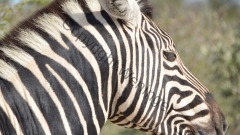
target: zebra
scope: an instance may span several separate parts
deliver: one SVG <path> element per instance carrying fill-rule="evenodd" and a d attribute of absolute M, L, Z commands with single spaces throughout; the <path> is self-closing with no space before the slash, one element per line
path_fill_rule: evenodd
<path fill-rule="evenodd" d="M 107 120 L 124 127 L 137 129 L 155 135 L 224 135 L 227 129 L 227 124 L 223 114 L 211 94 L 187 69 L 183 64 L 176 50 L 175 45 L 167 33 L 159 28 L 152 20 L 152 8 L 147 0 L 55 0 L 32 16 L 22 22 L 0 41 L 0 131 L 2 135 L 99 135 Z"/>

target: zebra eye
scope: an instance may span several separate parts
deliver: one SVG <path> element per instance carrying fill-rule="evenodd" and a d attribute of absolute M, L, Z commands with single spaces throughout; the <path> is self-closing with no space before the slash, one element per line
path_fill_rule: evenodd
<path fill-rule="evenodd" d="M 175 61 L 176 57 L 176 54 L 174 52 L 168 51 L 163 51 L 163 55 L 165 59 L 171 62 Z"/>

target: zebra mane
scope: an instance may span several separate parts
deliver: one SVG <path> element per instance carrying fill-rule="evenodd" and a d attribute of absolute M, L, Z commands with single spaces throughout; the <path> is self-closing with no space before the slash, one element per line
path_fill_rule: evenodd
<path fill-rule="evenodd" d="M 36 26 L 36 21 L 45 16 L 46 12 L 48 14 L 54 14 L 60 17 L 61 17 L 63 11 L 64 13 L 64 8 L 68 11 L 70 12 L 75 10 L 76 12 L 76 7 L 80 6 L 84 11 L 87 11 L 93 9 L 94 11 L 101 10 L 101 7 L 98 0 L 55 0 L 47 6 L 42 9 L 38 11 L 30 17 L 21 22 L 6 35 L 1 39 L 0 40 L 0 77 L 6 79 L 8 78 L 17 72 L 16 66 L 15 68 L 14 64 L 11 64 L 12 60 L 20 62 L 21 65 L 25 63 L 26 63 L 32 59 L 31 57 L 27 57 L 24 55 L 28 55 L 22 51 L 21 50 L 26 50 L 25 44 L 24 46 L 20 46 L 18 45 L 22 42 L 18 39 L 23 39 L 26 34 L 28 30 L 29 29 L 30 29 L 34 30 Z M 149 4 L 148 0 L 136 0 L 140 8 L 141 12 L 151 18 L 152 16 L 152 8 Z M 78 5 L 71 4 L 69 5 L 63 3 L 69 3 L 77 3 Z M 18 47 L 22 48 L 21 49 L 19 52 Z M 34 37 L 39 37 L 39 36 L 35 34 L 36 36 Z M 17 56 L 18 54 L 18 57 L 14 57 L 12 56 Z M 69 7 L 64 7 L 64 6 L 68 6 Z M 34 31 L 33 34 L 31 35 L 34 35 Z M 28 36 L 26 37 L 29 37 L 29 33 Z M 33 47 L 32 45 L 30 48 Z M 43 47 L 42 45 L 40 48 Z M 33 40 L 36 41 L 38 40 Z M 22 56 L 24 57 L 19 57 Z"/>
<path fill-rule="evenodd" d="M 141 12 L 150 18 L 153 19 L 152 16 L 153 18 L 153 7 L 149 4 L 149 0 L 136 0 L 140 8 Z M 53 4 L 50 4 L 44 9 L 48 11 L 49 12 L 59 12 L 58 7 L 57 9 L 57 4 L 59 7 L 59 3 L 61 6 L 64 2 L 71 1 L 76 1 L 74 0 L 56 0 L 51 3 Z M 90 4 L 91 6 L 94 5 L 98 5 L 98 0 L 76 0 L 82 8 L 87 8 Z M 27 20 L 30 20 L 35 18 L 39 16 L 41 16 L 43 10 L 41 10 L 37 12 L 30 17 L 23 21 L 20 21 L 20 25 L 19 25 L 16 27 L 23 25 L 25 25 L 22 27 L 28 26 L 26 27 L 31 27 L 31 26 Z M 14 30 L 16 29 L 11 29 L 13 30 L 9 32 L 12 33 L 14 33 L 13 35 L 15 36 L 15 32 Z M 0 41 L 2 40 L 1 38 Z"/>

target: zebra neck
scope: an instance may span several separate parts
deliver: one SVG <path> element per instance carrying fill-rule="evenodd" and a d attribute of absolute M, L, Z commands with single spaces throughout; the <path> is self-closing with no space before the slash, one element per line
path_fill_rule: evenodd
<path fill-rule="evenodd" d="M 111 49 L 105 43 L 108 35 L 97 40 L 100 35 L 101 27 L 86 27 L 89 23 L 85 21 L 77 22 L 64 13 L 56 15 L 48 10 L 42 10 L 40 15 L 34 16 L 30 21 L 34 21 L 31 28 L 20 27 L 17 36 L 18 42 L 11 40 L 9 41 L 14 48 L 1 48 L 10 60 L 11 65 L 2 59 L 0 60 L 1 66 L 7 66 L 0 69 L 5 72 L 1 77 L 6 80 L 2 80 L 1 89 L 2 94 L 1 101 L 4 101 L 9 107 L 1 113 L 5 119 L 10 116 L 15 118 L 6 123 L 0 123 L 7 128 L 9 123 L 17 134 L 65 134 L 69 135 L 74 133 L 96 135 L 100 133 L 100 130 L 106 121 L 111 93 L 113 87 L 112 82 L 113 72 L 109 65 L 110 59 L 115 59 L 115 55 L 109 53 Z M 7 131 L 2 128 L 1 131 Z M 15 68 L 11 67 L 12 64 Z"/>

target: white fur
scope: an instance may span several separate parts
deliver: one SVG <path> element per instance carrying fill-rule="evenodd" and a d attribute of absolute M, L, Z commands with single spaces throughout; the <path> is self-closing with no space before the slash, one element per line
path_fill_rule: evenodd
<path fill-rule="evenodd" d="M 5 47 L 1 47 L 0 50 L 3 51 L 5 56 L 20 64 L 21 65 L 25 65 L 32 60 L 32 57 L 21 49 L 15 46 L 7 47 L 9 46 L 3 46 Z M 15 75 L 16 75 L 17 72 L 15 68 L 8 63 L 4 62 L 6 61 L 0 60 L 0 77 L 6 80 L 8 80 Z"/>
<path fill-rule="evenodd" d="M 63 20 L 59 17 L 54 14 L 45 14 L 41 16 L 36 22 L 37 22 L 37 26 L 46 32 L 54 38 L 58 43 L 64 47 L 64 48 L 69 49 L 68 47 L 63 41 L 60 34 L 66 32 L 64 31 L 68 31 L 65 29 L 71 29 L 66 25 L 68 24 L 65 24 L 64 20 Z"/>
<path fill-rule="evenodd" d="M 77 100 L 67 84 L 66 83 L 58 74 L 58 73 L 55 72 L 53 68 L 51 68 L 51 66 L 47 64 L 46 66 L 49 71 L 55 76 L 58 81 L 62 86 L 65 90 L 71 99 L 72 102 L 78 114 L 79 120 L 80 120 L 84 130 L 84 135 L 87 135 L 87 125 L 86 120 L 85 120 L 83 115 L 80 109 L 80 107 L 77 101 Z"/>
<path fill-rule="evenodd" d="M 78 24 L 82 26 L 89 32 L 96 37 L 97 37 L 98 41 L 101 45 L 105 51 L 108 55 L 112 53 L 111 52 L 107 45 L 107 44 L 99 32 L 91 25 L 89 25 L 89 24 L 86 17 L 85 18 L 84 12 L 80 7 L 76 5 L 76 2 L 72 1 L 68 1 L 70 2 L 65 3 L 63 7 L 64 7 L 64 11 L 75 20 Z M 78 50 L 80 52 L 81 52 L 88 61 L 92 63 L 91 64 L 95 73 L 98 74 L 100 73 L 99 65 L 98 65 L 96 60 L 94 54 L 91 53 L 90 50 L 86 49 L 82 49 L 82 47 L 84 44 L 78 40 L 79 41 L 73 42 L 73 43 Z M 104 108 L 104 104 L 103 102 L 101 90 L 101 86 L 100 81 L 101 83 L 101 77 L 99 76 L 97 76 L 97 80 L 99 89 L 99 100 L 100 98 L 99 106 L 100 104 L 101 108 Z M 68 34 L 66 34 L 70 40 L 76 40 L 76 37 L 74 37 Z M 93 12 L 94 15 L 97 19 L 100 15 L 100 12 Z M 107 117 L 107 112 L 104 112 L 104 116 Z M 109 63 L 113 60 L 110 59 L 107 59 Z M 111 71 L 109 71 L 110 73 L 111 75 Z"/>
<path fill-rule="evenodd" d="M 3 94 L 2 93 L 0 88 L 0 102 L 1 100 L 0 105 L 1 109 L 3 110 L 9 119 L 9 120 L 14 127 L 16 131 L 16 134 L 19 135 L 23 135 L 23 133 L 21 129 L 20 125 L 17 119 L 17 118 L 11 108 L 8 104 L 4 98 Z M 0 135 L 2 135 L 1 132 L 0 130 Z"/>
<path fill-rule="evenodd" d="M 13 76 L 17 73 L 16 69 L 4 61 L 0 59 L 0 77 L 6 80 L 7 80 Z"/>
<path fill-rule="evenodd" d="M 73 1 L 68 1 L 62 4 L 63 11 L 64 11 L 73 18 L 76 22 L 81 22 L 79 21 L 85 20 L 84 12 L 83 11 L 76 1 L 72 0 Z M 87 25 L 87 22 L 86 23 Z"/>
<path fill-rule="evenodd" d="M 47 46 L 48 48 L 48 44 L 46 44 L 46 41 L 37 33 L 28 29 L 24 29 L 26 30 L 21 30 L 19 35 L 18 39 L 27 46 L 38 52 L 39 52 L 43 51 Z"/>
<path fill-rule="evenodd" d="M 4 52 L 5 56 L 6 56 L 16 62 L 19 63 L 19 64 L 24 66 L 25 65 L 31 61 L 33 59 L 32 56 L 27 53 L 21 49 L 15 46 L 10 46 L 12 47 L 4 47 L 0 48 L 0 50 Z"/>
<path fill-rule="evenodd" d="M 35 114 L 37 116 L 38 120 L 42 127 L 45 134 L 47 135 L 51 135 L 50 129 L 44 116 L 43 115 L 43 114 L 38 107 L 35 101 L 27 89 L 23 84 L 23 83 L 18 75 L 16 74 L 15 76 L 11 78 L 11 81 L 14 87 L 24 100 L 27 101 L 27 102 L 29 106 L 33 112 L 33 114 Z M 33 69 L 36 67 L 30 67 Z M 14 127 L 16 127 L 15 125 Z"/>
<path fill-rule="evenodd" d="M 93 12 L 100 11 L 101 10 L 101 6 L 99 2 L 96 0 L 85 0 L 87 5 L 88 5 L 89 9 Z"/>

